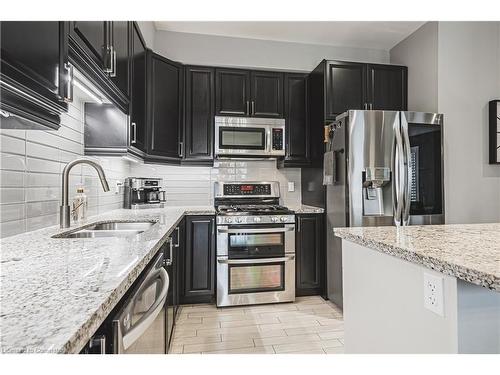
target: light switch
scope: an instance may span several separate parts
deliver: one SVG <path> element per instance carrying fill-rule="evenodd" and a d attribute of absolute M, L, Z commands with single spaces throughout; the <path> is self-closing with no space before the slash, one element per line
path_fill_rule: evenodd
<path fill-rule="evenodd" d="M 294 192 L 295 190 L 295 182 L 288 182 L 288 192 Z"/>

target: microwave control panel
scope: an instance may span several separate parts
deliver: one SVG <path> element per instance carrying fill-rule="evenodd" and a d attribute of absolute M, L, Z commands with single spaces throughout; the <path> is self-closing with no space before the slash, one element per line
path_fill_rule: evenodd
<path fill-rule="evenodd" d="M 283 135 L 283 129 L 281 128 L 273 128 L 272 131 L 272 149 L 275 150 L 283 150 L 283 142 L 284 144 Z"/>

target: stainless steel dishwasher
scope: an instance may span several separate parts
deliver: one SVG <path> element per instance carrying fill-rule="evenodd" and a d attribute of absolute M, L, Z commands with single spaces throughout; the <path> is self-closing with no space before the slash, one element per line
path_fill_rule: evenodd
<path fill-rule="evenodd" d="M 164 255 L 162 251 L 156 258 L 152 266 L 135 288 L 128 299 L 112 320 L 112 327 L 113 353 L 120 354 L 167 354 L 167 337 L 168 333 L 167 326 L 167 298 L 169 287 L 169 277 L 165 267 Z"/>

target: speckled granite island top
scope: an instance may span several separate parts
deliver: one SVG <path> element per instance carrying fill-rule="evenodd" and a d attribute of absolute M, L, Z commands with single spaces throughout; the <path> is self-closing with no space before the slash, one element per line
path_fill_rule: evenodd
<path fill-rule="evenodd" d="M 10 237 L 0 240 L 1 250 L 1 261 L 0 350 L 5 353 L 29 352 L 78 353 L 150 261 L 184 215 L 214 214 L 214 207 L 173 207 L 162 209 L 132 210 L 117 210 L 89 218 L 88 223 L 115 221 L 156 221 L 150 229 L 133 237 L 123 238 L 81 238 L 63 239 L 50 237 L 69 230 L 51 227 Z"/>
<path fill-rule="evenodd" d="M 408 226 L 399 228 L 393 227 L 368 227 L 334 228 L 335 235 L 344 239 L 372 249 L 398 257 L 403 259 L 487 288 L 500 292 L 500 223 L 492 223 L 490 224 L 443 225 Z"/>

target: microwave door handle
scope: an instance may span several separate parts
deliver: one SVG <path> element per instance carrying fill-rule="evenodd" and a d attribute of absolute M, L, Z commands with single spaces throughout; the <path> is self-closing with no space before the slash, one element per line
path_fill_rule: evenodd
<path fill-rule="evenodd" d="M 295 256 L 288 256 L 284 257 L 274 258 L 269 258 L 261 259 L 263 258 L 251 259 L 218 259 L 218 263 L 232 265 L 232 264 L 236 265 L 249 264 L 264 264 L 280 262 L 285 262 L 290 261 L 295 259 Z"/>
<path fill-rule="evenodd" d="M 249 228 L 233 229 L 218 228 L 217 231 L 219 233 L 238 234 L 245 233 L 279 233 L 290 232 L 295 230 L 294 226 L 288 226 L 290 227 L 280 228 L 257 228 L 253 229 Z"/>
<path fill-rule="evenodd" d="M 122 337 L 122 346 L 124 350 L 130 347 L 137 339 L 141 337 L 144 333 L 151 325 L 157 317 L 161 311 L 166 300 L 168 292 L 169 286 L 169 278 L 167 273 L 164 268 L 159 268 L 159 275 L 163 282 L 163 287 L 158 298 L 148 311 L 141 318 L 137 324 L 127 334 Z"/>

